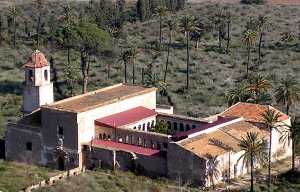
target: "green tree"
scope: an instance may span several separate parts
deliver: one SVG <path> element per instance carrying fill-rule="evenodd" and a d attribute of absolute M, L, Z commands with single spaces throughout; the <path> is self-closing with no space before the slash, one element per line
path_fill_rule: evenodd
<path fill-rule="evenodd" d="M 130 50 L 127 50 L 123 52 L 121 56 L 122 62 L 123 60 L 124 68 L 124 81 L 125 83 L 129 82 L 127 80 L 127 71 L 128 65 L 130 62 L 131 57 L 130 55 L 130 53 L 131 55 Z"/>
<path fill-rule="evenodd" d="M 218 180 L 220 173 L 219 167 L 220 161 L 218 160 L 218 156 L 214 156 L 210 154 L 206 154 L 205 156 L 207 161 L 206 164 L 206 176 L 209 180 L 213 187 L 214 190 L 215 188 L 215 179 Z"/>
<path fill-rule="evenodd" d="M 162 6 L 158 6 L 156 9 L 156 11 L 155 11 L 157 16 L 159 17 L 159 48 L 161 48 L 162 42 L 162 26 L 163 18 L 166 14 L 167 10 L 166 7 Z"/>
<path fill-rule="evenodd" d="M 16 44 L 17 32 L 17 26 L 18 18 L 19 18 L 21 14 L 21 10 L 17 7 L 15 5 L 8 7 L 8 16 L 11 17 L 13 25 L 13 31 L 12 40 L 13 48 L 16 48 Z"/>
<path fill-rule="evenodd" d="M 239 102 L 245 102 L 250 98 L 250 94 L 248 90 L 248 86 L 243 83 L 241 83 L 236 86 L 236 87 L 229 90 L 226 95 L 227 103 L 228 101 L 228 106 L 231 106 Z"/>
<path fill-rule="evenodd" d="M 187 53 L 186 66 L 186 86 L 187 90 L 189 89 L 189 85 L 190 85 L 189 81 L 190 71 L 190 49 L 189 45 L 190 41 L 190 35 L 193 31 L 197 30 L 197 28 L 196 19 L 192 16 L 184 16 L 181 20 L 180 26 L 182 30 L 185 35 L 186 41 L 186 49 Z"/>
<path fill-rule="evenodd" d="M 109 34 L 98 27 L 97 25 L 89 23 L 84 22 L 80 22 L 76 27 L 75 25 L 75 36 L 74 40 L 75 44 L 75 47 L 80 53 L 81 62 L 80 67 L 82 75 L 82 93 L 86 93 L 88 88 L 89 75 L 90 69 L 90 58 L 92 55 L 96 55 L 100 53 L 101 51 L 110 49 L 111 47 L 111 39 Z"/>
<path fill-rule="evenodd" d="M 300 143 L 299 142 L 300 136 L 300 121 L 295 119 L 294 118 L 291 122 L 291 125 L 284 125 L 284 130 L 282 131 L 282 135 L 279 140 L 285 144 L 292 145 L 292 171 L 294 171 L 296 170 L 295 165 L 296 145 L 296 144 Z"/>
<path fill-rule="evenodd" d="M 168 126 L 165 122 L 161 121 L 157 121 L 154 127 L 154 132 L 164 134 L 170 134 L 170 129 L 169 131 Z"/>
<path fill-rule="evenodd" d="M 272 134 L 273 130 L 277 130 L 278 126 L 277 124 L 280 122 L 279 119 L 281 116 L 280 114 L 273 109 L 268 108 L 268 110 L 267 110 L 263 113 L 261 115 L 263 123 L 265 123 L 266 124 L 268 129 L 269 129 L 269 139 L 268 156 L 268 186 L 270 190 L 271 184 L 271 167 L 272 149 Z"/>
<path fill-rule="evenodd" d="M 251 183 L 250 188 L 250 192 L 254 192 L 254 175 L 255 163 L 257 163 L 260 165 L 264 165 L 266 162 L 267 157 L 266 146 L 267 144 L 265 140 L 261 138 L 259 138 L 258 133 L 250 132 L 248 132 L 245 138 L 244 136 L 239 143 L 239 145 L 240 149 L 244 152 L 241 156 L 238 161 L 242 159 L 243 165 L 243 167 L 250 167 Z"/>
<path fill-rule="evenodd" d="M 251 50 L 256 41 L 257 37 L 257 32 L 250 29 L 249 29 L 245 31 L 243 35 L 242 42 L 243 40 L 245 47 L 246 45 L 247 53 L 247 60 L 246 69 L 247 67 L 246 72 L 246 77 L 248 78 L 249 71 L 250 59 Z"/>
<path fill-rule="evenodd" d="M 267 80 L 262 76 L 259 74 L 253 74 L 248 78 L 248 82 L 249 84 L 247 88 L 253 95 L 254 97 L 254 103 L 259 103 L 261 96 L 260 98 L 261 93 L 267 91 L 271 86 L 271 85 L 268 80 Z"/>
<path fill-rule="evenodd" d="M 281 79 L 278 86 L 275 90 L 275 97 L 276 101 L 278 104 L 282 104 L 285 106 L 286 110 L 286 114 L 289 115 L 290 107 L 299 101 L 300 101 L 300 86 L 298 82 L 295 77 L 288 76 L 285 78 Z"/>
<path fill-rule="evenodd" d="M 147 5 L 146 1 L 149 1 L 147 0 L 138 0 L 136 5 L 137 13 L 139 17 L 139 18 L 141 21 L 145 21 L 147 18 Z"/>
<path fill-rule="evenodd" d="M 175 18 L 172 18 L 168 20 L 167 23 L 168 28 L 169 32 L 169 39 L 167 53 L 167 58 L 164 74 L 164 83 L 166 83 L 166 81 L 168 69 L 170 55 L 170 51 L 172 44 L 172 34 L 175 29 L 176 29 L 177 23 Z"/>

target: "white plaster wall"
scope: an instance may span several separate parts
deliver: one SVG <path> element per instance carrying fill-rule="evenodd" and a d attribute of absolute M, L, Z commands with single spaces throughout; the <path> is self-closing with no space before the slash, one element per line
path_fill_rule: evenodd
<path fill-rule="evenodd" d="M 35 86 L 39 86 L 50 83 L 50 66 L 46 66 L 41 68 L 37 68 L 34 70 L 35 78 Z M 45 80 L 44 75 L 44 71 L 47 70 L 48 78 L 49 79 Z"/>
<path fill-rule="evenodd" d="M 173 106 L 168 106 L 171 108 L 167 108 L 159 107 L 159 105 L 156 109 L 156 112 L 161 113 L 170 114 L 174 114 L 174 110 Z"/>
<path fill-rule="evenodd" d="M 136 107 L 141 106 L 151 109 L 155 109 L 156 107 L 156 91 L 152 91 L 152 92 L 141 95 L 123 100 L 107 105 L 88 111 L 80 113 L 79 113 L 77 118 L 79 129 L 78 128 L 79 144 L 79 149 L 81 143 L 85 143 L 89 142 L 92 138 L 95 138 L 95 131 L 94 122 L 96 119 L 111 115 L 117 113 L 131 109 Z"/>
<path fill-rule="evenodd" d="M 137 131 L 138 129 L 139 131 L 138 126 L 141 125 L 141 131 L 143 131 L 143 125 L 145 122 L 145 131 L 148 131 L 147 126 L 148 121 L 150 124 L 150 128 L 151 126 L 152 121 L 154 121 L 154 126 L 156 123 L 156 116 L 154 116 L 147 118 L 143 119 L 140 121 L 135 122 L 124 126 L 127 128 L 131 128 L 132 130 L 135 126 Z"/>
<path fill-rule="evenodd" d="M 40 87 L 39 88 L 39 104 L 40 106 L 53 103 L 54 99 L 53 87 L 53 83 L 49 83 L 44 85 Z"/>

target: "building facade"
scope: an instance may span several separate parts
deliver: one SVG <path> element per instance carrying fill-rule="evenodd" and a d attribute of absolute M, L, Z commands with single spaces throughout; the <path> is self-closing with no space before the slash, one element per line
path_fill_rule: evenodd
<path fill-rule="evenodd" d="M 156 105 L 156 89 L 135 85 L 119 84 L 62 100 L 53 102 L 53 86 L 50 80 L 50 68 L 44 55 L 36 50 L 24 66 L 25 74 L 25 81 L 23 107 L 24 117 L 17 122 L 7 124 L 6 139 L 5 143 L 6 149 L 6 159 L 11 160 L 50 167 L 61 170 L 84 166 L 90 168 L 100 167 L 105 168 L 116 168 L 135 171 L 154 177 L 163 176 L 184 181 L 207 186 L 211 184 L 207 176 L 207 154 L 218 156 L 220 173 L 219 181 L 230 178 L 235 178 L 247 172 L 242 162 L 238 160 L 243 153 L 238 146 L 239 140 L 249 132 L 257 132 L 262 137 L 268 140 L 268 130 L 262 121 L 261 113 L 267 110 L 273 110 L 281 114 L 280 121 L 282 125 L 290 123 L 290 117 L 270 106 L 243 103 L 239 103 L 229 108 L 222 113 L 211 117 L 202 119 L 173 114 L 173 107 Z M 272 156 L 274 161 L 291 155 L 291 146 L 286 146 L 279 142 L 280 133 L 274 131 L 272 140 L 273 152 Z M 155 132 L 156 122 L 161 122 L 166 125 L 169 135 Z"/>

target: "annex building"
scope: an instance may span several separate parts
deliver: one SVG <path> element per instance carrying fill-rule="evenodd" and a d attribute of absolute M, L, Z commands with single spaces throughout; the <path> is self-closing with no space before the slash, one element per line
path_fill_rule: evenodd
<path fill-rule="evenodd" d="M 79 167 L 93 168 L 97 167 L 136 171 L 149 176 L 163 176 L 175 179 L 179 178 L 185 182 L 189 181 L 199 185 L 209 186 L 210 182 L 207 176 L 207 154 L 218 156 L 220 175 L 219 180 L 237 177 L 247 172 L 247 168 L 243 167 L 242 161 L 237 161 L 243 153 L 238 146 L 240 139 L 250 132 L 256 132 L 268 141 L 268 130 L 262 119 L 261 114 L 268 110 L 274 110 L 280 114 L 280 123 L 290 124 L 289 117 L 271 106 L 243 103 L 237 103 L 223 112 L 207 118 L 195 118 L 173 114 L 173 107 L 156 105 L 156 89 L 135 85 L 119 84 L 97 90 L 84 94 L 58 101 L 54 101 L 53 92 L 53 86 L 50 80 L 50 67 L 44 55 L 40 51 L 35 51 L 24 66 L 25 74 L 25 82 L 23 94 L 23 118 L 16 122 L 7 124 L 5 147 L 6 159 L 10 160 L 51 167 L 55 169 L 64 170 Z M 272 157 L 274 161 L 291 155 L 291 147 L 279 142 L 280 132 L 273 130 L 272 149 Z M 164 122 L 168 127 L 170 135 L 153 132 L 156 122 Z"/>

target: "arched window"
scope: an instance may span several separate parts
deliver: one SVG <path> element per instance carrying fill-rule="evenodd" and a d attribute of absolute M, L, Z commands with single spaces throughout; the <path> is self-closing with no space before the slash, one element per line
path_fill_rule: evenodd
<path fill-rule="evenodd" d="M 133 129 L 136 129 L 138 127 L 134 126 Z"/>
<path fill-rule="evenodd" d="M 150 126 L 150 122 L 147 123 L 147 128 L 149 129 L 151 125 Z"/>
<path fill-rule="evenodd" d="M 111 136 L 109 134 L 108 136 L 108 140 L 111 140 Z"/>
<path fill-rule="evenodd" d="M 184 131 L 184 127 L 183 123 L 180 123 L 180 131 Z"/>
<path fill-rule="evenodd" d="M 103 137 L 103 139 L 106 140 L 107 138 L 106 139 L 106 134 L 104 132 Z"/>
<path fill-rule="evenodd" d="M 34 79 L 33 74 L 33 70 L 29 70 L 28 75 L 29 81 L 33 81 Z"/>
<path fill-rule="evenodd" d="M 176 132 L 178 128 L 177 127 L 177 122 L 173 122 L 173 128 Z"/>
<path fill-rule="evenodd" d="M 99 139 L 102 139 L 102 134 L 99 134 Z"/>
<path fill-rule="evenodd" d="M 155 121 L 153 120 L 152 120 L 151 125 L 152 129 L 155 125 Z"/>
<path fill-rule="evenodd" d="M 48 80 L 48 70 L 44 70 L 44 78 L 47 82 Z"/>
<path fill-rule="evenodd" d="M 141 130 L 141 125 L 138 125 L 138 130 Z"/>
<path fill-rule="evenodd" d="M 190 125 L 188 124 L 186 124 L 186 129 L 187 131 L 190 130 Z"/>
<path fill-rule="evenodd" d="M 143 131 L 145 131 L 145 123 L 143 123 Z"/>

